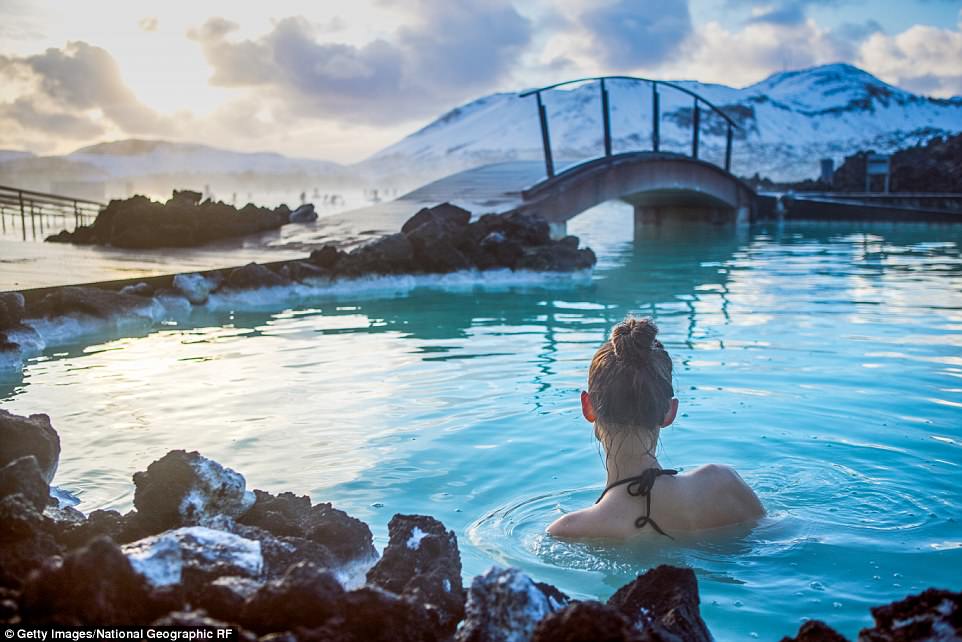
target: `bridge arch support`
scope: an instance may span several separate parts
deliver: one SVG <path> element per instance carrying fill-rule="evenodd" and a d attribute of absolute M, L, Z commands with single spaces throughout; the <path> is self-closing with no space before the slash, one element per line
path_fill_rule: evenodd
<path fill-rule="evenodd" d="M 716 223 L 748 223 L 752 218 L 756 193 L 745 183 L 719 166 L 683 155 L 652 152 L 632 152 L 598 158 L 570 168 L 523 191 L 521 210 L 539 215 L 549 222 L 554 236 L 564 235 L 567 221 L 584 211 L 609 200 L 621 200 L 635 207 L 635 226 L 661 223 L 668 218 L 704 220 Z"/>

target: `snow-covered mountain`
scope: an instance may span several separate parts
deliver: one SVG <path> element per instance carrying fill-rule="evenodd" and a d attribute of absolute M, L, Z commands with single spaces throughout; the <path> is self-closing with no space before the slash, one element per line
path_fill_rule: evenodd
<path fill-rule="evenodd" d="M 917 144 L 932 137 L 962 131 L 962 98 L 936 99 L 916 95 L 890 85 L 864 71 L 847 64 L 833 64 L 797 71 L 779 73 L 743 89 L 691 81 L 675 82 L 712 102 L 740 124 L 734 144 L 733 172 L 742 175 L 761 174 L 783 181 L 817 176 L 819 159 L 829 157 L 839 163 L 844 156 L 868 147 L 883 152 Z M 425 127 L 360 163 L 370 171 L 386 172 L 415 165 L 428 174 L 441 175 L 472 166 L 506 160 L 542 158 L 542 149 L 535 97 L 520 98 L 517 92 L 491 94 L 452 110 Z M 598 84 L 594 82 L 543 92 L 555 159 L 574 160 L 602 154 L 602 119 Z M 651 85 L 639 81 L 607 80 L 610 99 L 611 126 L 614 152 L 651 148 L 652 110 Z M 691 144 L 692 98 L 663 85 L 660 89 L 662 150 L 689 152 Z M 724 155 L 725 131 L 723 119 L 703 109 L 701 123 L 701 157 L 720 162 Z"/>

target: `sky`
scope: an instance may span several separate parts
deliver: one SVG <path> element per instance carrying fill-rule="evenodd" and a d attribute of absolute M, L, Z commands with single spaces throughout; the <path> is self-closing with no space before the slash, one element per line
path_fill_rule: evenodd
<path fill-rule="evenodd" d="M 614 73 L 748 86 L 775 72 L 835 62 L 852 63 L 899 87 L 934 97 L 962 96 L 962 0 L 485 0 L 274 0 L 266 4 L 223 0 L 144 2 L 133 0 L 0 0 L 0 148 L 59 155 L 99 141 L 144 138 L 197 142 L 240 151 L 273 151 L 293 156 L 355 163 L 462 103 L 495 91 L 514 91 L 582 76 Z"/>

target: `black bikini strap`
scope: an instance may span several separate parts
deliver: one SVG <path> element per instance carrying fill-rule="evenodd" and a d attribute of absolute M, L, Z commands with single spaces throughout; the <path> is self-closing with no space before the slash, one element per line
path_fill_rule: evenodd
<path fill-rule="evenodd" d="M 650 516 L 651 506 L 651 491 L 658 476 L 663 475 L 676 475 L 678 471 L 673 469 L 665 469 L 649 468 L 639 475 L 614 482 L 606 487 L 595 503 L 600 502 L 610 489 L 626 484 L 628 495 L 645 497 L 646 503 L 646 514 L 636 519 L 635 526 L 640 529 L 649 523 L 659 534 L 674 539 L 662 530 Z"/>

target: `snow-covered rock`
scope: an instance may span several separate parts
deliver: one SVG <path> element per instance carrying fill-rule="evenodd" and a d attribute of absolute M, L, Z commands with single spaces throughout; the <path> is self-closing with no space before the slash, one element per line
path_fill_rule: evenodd
<path fill-rule="evenodd" d="M 201 305 L 207 302 L 210 293 L 220 285 L 221 281 L 207 276 L 196 273 L 176 274 L 172 281 L 173 288 L 180 293 L 192 304 L 197 305 Z"/>
<path fill-rule="evenodd" d="M 476 576 L 472 582 L 468 595 L 465 618 L 455 637 L 457 642 L 529 642 L 537 624 L 547 615 L 564 607 L 567 601 L 566 597 L 555 589 L 539 585 L 517 568 L 503 568 L 495 566 L 483 575 Z"/>
<path fill-rule="evenodd" d="M 389 542 L 381 558 L 367 574 L 368 583 L 411 599 L 417 603 L 429 605 L 437 614 L 441 628 L 447 634 L 452 633 L 463 614 L 465 597 L 462 586 L 460 557 L 455 532 L 446 529 L 440 521 L 428 516 L 397 514 L 389 522 Z"/>
<path fill-rule="evenodd" d="M 122 549 L 133 567 L 140 574 L 154 587 L 160 587 L 180 584 L 188 574 L 190 581 L 211 581 L 221 576 L 233 576 L 253 578 L 261 576 L 264 564 L 260 543 L 228 532 L 202 527 L 183 527 L 125 545 Z"/>
<path fill-rule="evenodd" d="M 208 525 L 223 516 L 234 518 L 243 514 L 252 507 L 255 501 L 254 493 L 246 490 L 246 481 L 241 474 L 197 453 L 175 450 L 154 462 L 144 471 L 136 473 L 133 478 L 136 487 L 134 500 L 142 525 L 154 532 L 186 525 Z"/>

